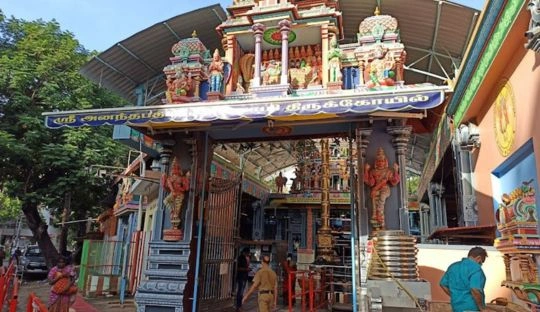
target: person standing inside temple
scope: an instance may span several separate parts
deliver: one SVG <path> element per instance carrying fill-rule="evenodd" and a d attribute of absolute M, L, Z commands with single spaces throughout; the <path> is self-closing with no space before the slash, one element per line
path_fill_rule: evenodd
<path fill-rule="evenodd" d="M 444 292 L 450 296 L 452 309 L 453 312 L 478 311 L 492 311 L 486 308 L 485 301 L 484 288 L 486 281 L 486 277 L 481 267 L 487 256 L 486 250 L 480 247 L 475 247 L 469 250 L 467 258 L 461 260 L 450 265 L 440 281 L 440 285 Z"/>
<path fill-rule="evenodd" d="M 296 271 L 297 269 L 295 264 L 292 259 L 292 255 L 293 254 L 289 253 L 286 260 L 282 261 L 281 265 L 283 273 L 282 286 L 282 290 L 283 304 L 289 306 L 289 295 L 293 296 L 292 297 L 292 305 L 296 304 L 295 303 L 295 299 L 294 294 L 295 296 L 296 278 Z M 291 291 L 289 294 L 289 286 Z"/>
<path fill-rule="evenodd" d="M 253 280 L 253 284 L 252 285 L 244 297 L 242 301 L 243 303 L 247 301 L 252 293 L 256 290 L 258 290 L 258 304 L 259 312 L 270 312 L 276 307 L 277 303 L 277 276 L 275 272 L 271 269 L 270 264 L 270 257 L 266 254 L 262 259 L 262 265 L 261 269 L 257 272 Z"/>
<path fill-rule="evenodd" d="M 237 284 L 236 309 L 236 311 L 241 311 L 243 297 L 246 284 L 247 283 L 250 263 L 250 249 L 246 246 L 242 251 L 240 255 L 237 260 L 237 274 L 236 278 Z"/>

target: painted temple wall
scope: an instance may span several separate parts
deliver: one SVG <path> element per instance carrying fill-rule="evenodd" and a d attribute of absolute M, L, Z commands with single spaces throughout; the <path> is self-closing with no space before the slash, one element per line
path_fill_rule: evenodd
<path fill-rule="evenodd" d="M 431 285 L 432 301 L 439 302 L 449 302 L 449 298 L 442 290 L 439 285 L 439 282 L 449 265 L 466 257 L 469 250 L 474 246 L 456 245 L 418 244 L 418 265 L 420 278 L 429 281 Z M 485 247 L 488 253 L 488 257 L 482 266 L 487 278 L 485 290 L 486 300 L 488 302 L 497 297 L 505 297 L 510 299 L 510 290 L 500 286 L 505 277 L 505 272 L 502 254 L 493 247 Z"/>
<path fill-rule="evenodd" d="M 540 57 L 529 50 L 519 62 L 515 60 L 508 64 L 491 90 L 490 96 L 485 101 L 487 109 L 475 118 L 480 130 L 481 146 L 477 153 L 476 163 L 474 167 L 480 224 L 495 224 L 494 212 L 500 200 L 500 194 L 511 191 L 520 185 L 522 181 L 527 181 L 531 179 L 538 181 L 540 164 L 540 159 L 537 155 L 540 151 L 540 124 L 539 120 L 540 114 L 540 108 L 538 104 L 540 100 L 540 70 L 536 69 L 540 63 Z M 503 78 L 507 78 L 512 86 L 516 107 L 516 125 L 515 140 L 508 157 L 503 157 L 497 147 L 494 123 L 495 123 L 495 101 L 497 97 L 499 83 Z M 518 149 L 524 145 L 528 140 L 532 140 L 534 151 L 533 159 L 519 170 L 505 175 L 503 179 L 498 179 L 491 173 Z"/>

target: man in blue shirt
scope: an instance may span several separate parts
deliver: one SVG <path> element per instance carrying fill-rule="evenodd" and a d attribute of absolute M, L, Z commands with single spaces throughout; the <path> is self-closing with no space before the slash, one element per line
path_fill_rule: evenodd
<path fill-rule="evenodd" d="M 474 247 L 468 252 L 468 256 L 460 261 L 454 263 L 450 265 L 440 281 L 440 285 L 444 291 L 451 297 L 451 304 L 453 312 L 482 311 L 491 311 L 486 308 L 485 303 L 484 288 L 486 281 L 486 277 L 481 267 L 487 256 L 486 250 L 480 247 Z"/>

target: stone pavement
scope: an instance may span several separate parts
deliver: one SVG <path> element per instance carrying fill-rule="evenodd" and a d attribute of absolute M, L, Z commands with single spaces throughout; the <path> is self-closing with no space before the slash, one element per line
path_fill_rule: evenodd
<path fill-rule="evenodd" d="M 107 298 L 103 297 L 99 298 L 84 298 L 78 294 L 76 301 L 72 307 L 77 312 L 99 312 L 103 311 L 112 312 L 135 312 L 136 310 L 133 298 L 127 298 L 125 303 L 122 307 L 117 297 L 113 297 Z M 19 298 L 17 312 L 25 312 L 29 294 L 32 292 L 46 305 L 48 301 L 50 286 L 45 279 L 41 281 L 25 281 L 21 286 L 19 292 Z M 242 311 L 247 312 L 257 312 L 257 297 L 254 293 L 248 302 L 243 306 Z M 278 305 L 276 312 L 285 312 L 289 310 L 285 305 Z M 297 301 L 294 311 L 302 311 L 299 301 Z M 318 310 L 322 312 L 327 310 Z"/>
<path fill-rule="evenodd" d="M 135 312 L 136 310 L 132 300 L 127 300 L 123 306 L 119 303 L 118 298 L 114 297 L 108 298 L 94 298 L 88 299 L 78 295 L 74 304 L 72 307 L 76 312 L 99 312 L 103 311 L 112 312 Z M 21 286 L 19 290 L 17 312 L 22 312 L 26 311 L 26 307 L 29 295 L 32 292 L 46 305 L 48 301 L 50 286 L 46 281 L 25 281 Z"/>

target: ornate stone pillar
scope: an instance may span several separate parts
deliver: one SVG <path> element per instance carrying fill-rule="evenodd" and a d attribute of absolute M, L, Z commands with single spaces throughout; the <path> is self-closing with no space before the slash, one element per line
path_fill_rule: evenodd
<path fill-rule="evenodd" d="M 333 262 L 332 235 L 330 225 L 330 211 L 329 184 L 330 180 L 329 159 L 329 146 L 328 139 L 322 139 L 321 142 L 322 183 L 321 194 L 321 226 L 318 230 L 317 235 L 317 240 L 318 244 L 317 249 L 317 258 L 322 258 L 327 262 Z"/>
<path fill-rule="evenodd" d="M 222 39 L 223 47 L 223 48 L 225 52 L 225 57 L 228 62 L 232 65 L 234 65 L 235 61 L 236 37 L 233 35 L 226 35 L 226 37 Z M 229 94 L 234 90 L 235 90 L 237 82 L 238 77 L 231 77 L 231 82 L 226 85 L 225 88 L 225 94 Z"/>
<path fill-rule="evenodd" d="M 328 82 L 329 76 L 328 78 L 329 72 L 328 58 L 329 42 L 329 35 L 328 24 L 325 24 L 321 26 L 322 52 L 322 83 L 323 87 L 326 87 Z"/>
<path fill-rule="evenodd" d="M 165 206 L 163 202 L 165 197 L 165 187 L 163 184 L 163 179 L 161 179 L 158 193 L 157 210 L 154 217 L 154 228 L 151 239 L 153 241 L 161 241 L 163 232 L 164 222 L 164 215 L 166 211 Z M 172 148 L 175 143 L 173 140 L 165 140 L 160 142 L 162 148 L 160 152 L 160 171 L 162 176 L 167 175 L 168 173 L 172 152 Z"/>
<path fill-rule="evenodd" d="M 505 273 L 506 279 L 507 281 L 511 281 L 512 279 L 510 266 L 511 264 L 511 257 L 509 254 L 505 254 L 503 255 L 503 259 L 505 266 Z"/>
<path fill-rule="evenodd" d="M 454 148 L 458 173 L 457 186 L 458 194 L 461 199 L 459 202 L 460 212 L 458 212 L 458 226 L 475 226 L 479 224 L 478 211 L 474 185 L 473 162 L 473 153 L 476 148 L 480 146 L 479 132 L 477 128 L 473 123 L 460 125 L 456 131 L 456 135 L 454 139 Z"/>
<path fill-rule="evenodd" d="M 280 21 L 278 25 L 279 25 L 281 34 L 281 40 L 282 40 L 281 44 L 282 48 L 281 59 L 281 78 L 280 82 L 283 86 L 288 84 L 288 35 L 291 28 L 291 22 L 285 18 L 284 20 Z"/>
<path fill-rule="evenodd" d="M 256 23 L 251 27 L 254 33 L 255 43 L 255 63 L 254 76 L 251 82 L 251 86 L 256 87 L 260 86 L 261 80 L 261 68 L 262 46 L 261 48 L 262 42 L 262 38 L 265 27 L 262 23 Z"/>
<path fill-rule="evenodd" d="M 356 202 L 357 209 L 356 213 L 357 217 L 356 223 L 357 231 L 359 237 L 369 235 L 369 222 L 368 211 L 365 200 L 364 169 L 366 152 L 369 142 L 369 138 L 373 130 L 360 128 L 356 130 L 357 154 L 357 180 L 358 180 L 356 192 L 357 196 L 357 204 Z"/>
<path fill-rule="evenodd" d="M 408 126 L 389 126 L 386 131 L 394 137 L 392 141 L 397 155 L 397 161 L 399 166 L 400 178 L 400 183 L 398 184 L 399 192 L 399 211 L 400 229 L 404 231 L 406 235 L 410 235 L 408 204 L 408 192 L 406 186 L 406 154 L 409 140 L 411 135 L 412 127 Z"/>
<path fill-rule="evenodd" d="M 358 86 L 364 86 L 365 84 L 364 78 L 365 62 L 363 61 L 359 61 L 359 81 Z"/>
<path fill-rule="evenodd" d="M 142 280 L 135 295 L 138 312 L 166 311 L 175 312 L 190 311 L 194 295 L 195 281 L 197 246 L 193 242 L 193 217 L 202 204 L 200 197 L 204 192 L 202 185 L 205 185 L 207 174 L 210 170 L 210 160 L 204 160 L 212 155 L 211 143 L 205 133 L 196 133 L 192 135 L 175 135 L 174 154 L 172 141 L 161 142 L 164 147 L 161 158 L 163 174 L 167 173 L 172 153 L 176 157 L 181 167 L 191 171 L 190 189 L 186 194 L 186 206 L 182 211 L 184 236 L 182 240 L 173 242 L 163 241 L 162 236 L 163 228 L 168 226 L 163 205 L 164 192 L 161 188 L 158 195 L 158 208 L 155 215 L 155 223 L 154 234 L 148 246 L 148 256 L 144 265 L 146 278 Z"/>

